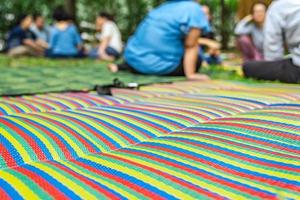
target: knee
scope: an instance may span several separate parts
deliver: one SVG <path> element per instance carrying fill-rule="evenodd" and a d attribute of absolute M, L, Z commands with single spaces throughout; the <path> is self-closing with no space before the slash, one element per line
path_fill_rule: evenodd
<path fill-rule="evenodd" d="M 237 39 L 236 39 L 239 46 L 244 45 L 248 45 L 252 44 L 252 41 L 250 36 L 246 35 L 240 35 L 242 36 L 238 36 Z"/>

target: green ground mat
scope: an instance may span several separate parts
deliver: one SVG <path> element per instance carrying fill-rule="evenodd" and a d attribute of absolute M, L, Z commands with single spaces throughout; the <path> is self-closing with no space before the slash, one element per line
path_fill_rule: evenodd
<path fill-rule="evenodd" d="M 42 58 L 10 58 L 4 55 L 0 55 L 0 96 L 12 95 L 29 94 L 70 91 L 77 90 L 86 90 L 93 89 L 95 85 L 102 85 L 111 84 L 115 78 L 127 83 L 133 82 L 141 84 L 145 84 L 161 82 L 171 82 L 184 80 L 184 77 L 149 76 L 133 74 L 129 72 L 121 72 L 113 74 L 106 69 L 107 63 L 94 60 L 86 59 L 76 60 L 72 59 L 68 60 L 53 60 Z M 235 71 L 222 69 L 215 67 L 201 70 L 215 79 L 225 79 L 244 81 L 248 81 L 239 76 Z"/>
<path fill-rule="evenodd" d="M 115 78 L 127 83 L 133 82 L 143 84 L 161 82 L 169 82 L 181 80 L 185 79 L 181 77 L 168 77 L 150 76 L 138 75 L 127 72 L 121 72 L 114 74 L 108 71 L 106 67 L 107 63 L 98 62 L 86 59 L 84 60 L 54 60 L 54 61 L 38 59 L 35 62 L 33 58 L 29 59 L 23 59 L 23 58 L 16 61 L 12 61 L 6 65 L 4 65 L 3 59 L 0 66 L 0 95 L 11 95 L 28 94 L 67 91 L 70 90 L 86 90 L 94 88 L 95 85 L 100 85 L 111 84 Z"/>

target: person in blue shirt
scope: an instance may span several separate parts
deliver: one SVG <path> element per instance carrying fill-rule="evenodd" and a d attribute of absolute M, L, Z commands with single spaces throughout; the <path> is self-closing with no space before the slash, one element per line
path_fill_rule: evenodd
<path fill-rule="evenodd" d="M 200 67 L 198 60 L 198 39 L 202 31 L 207 31 L 209 28 L 209 23 L 207 18 L 202 10 L 200 5 L 194 0 L 168 0 L 157 8 L 151 11 L 138 27 L 134 35 L 129 40 L 124 53 L 125 63 L 120 65 L 112 64 L 109 65 L 109 69 L 114 72 L 128 68 L 132 71 L 137 73 L 153 75 L 160 75 L 185 76 L 190 80 L 205 80 L 209 79 L 206 75 L 198 74 L 197 72 Z"/>
<path fill-rule="evenodd" d="M 54 12 L 53 17 L 56 22 L 55 23 L 50 29 L 49 40 L 49 48 L 46 54 L 47 57 L 54 58 L 74 58 L 83 57 L 83 45 L 81 37 L 75 25 L 71 22 L 71 18 L 69 14 L 61 7 L 58 7 Z"/>

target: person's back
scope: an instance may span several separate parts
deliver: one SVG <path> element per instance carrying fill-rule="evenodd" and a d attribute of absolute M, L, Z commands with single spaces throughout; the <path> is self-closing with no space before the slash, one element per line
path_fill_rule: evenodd
<path fill-rule="evenodd" d="M 138 28 L 134 35 L 129 41 L 125 50 L 125 59 L 127 63 L 140 72 L 146 74 L 157 74 L 162 75 L 167 74 L 175 70 L 177 66 L 181 63 L 185 51 L 184 47 L 185 37 L 192 28 L 203 29 L 208 29 L 208 21 L 199 4 L 194 1 L 168 1 L 152 11 L 148 15 Z"/>
<path fill-rule="evenodd" d="M 63 6 L 59 6 L 54 10 L 53 15 L 53 19 L 55 20 L 55 24 L 51 27 L 50 31 L 49 40 L 49 48 L 46 54 L 46 56 L 54 58 L 69 57 L 82 57 L 80 50 L 82 42 L 81 37 L 76 27 L 71 21 L 72 21 L 72 17 L 66 12 Z"/>
<path fill-rule="evenodd" d="M 115 23 L 113 15 L 109 14 L 108 12 L 104 12 L 102 11 L 97 16 L 95 21 L 96 29 L 99 32 L 96 36 L 99 41 L 99 43 L 96 48 L 92 48 L 89 53 L 89 57 L 94 58 L 95 58 L 107 61 L 112 61 L 118 59 L 121 55 L 123 48 L 123 46 L 121 34 L 119 29 L 116 23 Z"/>
<path fill-rule="evenodd" d="M 55 55 L 68 56 L 76 56 L 78 53 L 78 46 L 82 43 L 80 35 L 76 27 L 72 24 L 69 24 L 64 27 L 60 27 L 56 25 L 51 28 L 50 35 L 49 45 L 51 50 L 51 53 Z"/>
<path fill-rule="evenodd" d="M 112 21 L 107 21 L 103 26 L 103 30 L 101 34 L 101 38 L 100 39 L 107 37 L 111 38 L 110 39 L 109 43 L 109 47 L 114 48 L 117 52 L 121 53 L 122 51 L 122 43 L 121 34 L 119 29 L 116 24 Z"/>
<path fill-rule="evenodd" d="M 284 46 L 287 45 L 289 51 L 292 55 L 292 57 L 294 64 L 300 67 L 300 1 L 296 0 L 276 0 L 271 6 L 268 13 L 267 20 L 265 27 L 265 43 L 264 47 L 265 55 L 266 60 L 276 60 L 283 59 L 284 55 Z"/>

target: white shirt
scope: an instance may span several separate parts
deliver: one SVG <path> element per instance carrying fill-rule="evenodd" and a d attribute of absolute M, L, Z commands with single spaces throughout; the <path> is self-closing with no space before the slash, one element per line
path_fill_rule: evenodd
<path fill-rule="evenodd" d="M 284 50 L 285 43 L 287 46 L 290 54 L 291 54 L 294 64 L 300 67 L 300 0 L 278 0 L 273 2 L 268 11 L 266 21 L 264 33 L 265 35 L 265 41 L 264 45 L 265 59 L 270 61 L 279 60 L 284 58 Z"/>
<path fill-rule="evenodd" d="M 102 40 L 105 38 L 110 38 L 110 40 L 108 46 L 114 49 L 120 53 L 122 52 L 123 47 L 121 35 L 120 31 L 115 23 L 111 21 L 108 21 L 103 25 L 101 34 L 99 39 Z"/>

